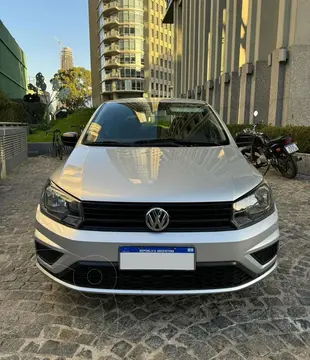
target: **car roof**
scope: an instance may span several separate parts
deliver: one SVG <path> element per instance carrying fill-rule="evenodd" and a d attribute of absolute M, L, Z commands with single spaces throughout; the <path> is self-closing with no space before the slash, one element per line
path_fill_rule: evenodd
<path fill-rule="evenodd" d="M 210 105 L 205 102 L 205 101 L 193 99 L 177 98 L 157 98 L 153 97 L 149 98 L 139 97 L 141 98 L 128 98 L 112 100 L 107 101 L 104 103 L 127 103 L 127 104 L 131 102 L 134 103 L 141 102 L 150 103 L 150 102 L 155 104 L 160 102 L 161 103 L 179 103 L 186 104 L 191 105 L 189 104 Z"/>

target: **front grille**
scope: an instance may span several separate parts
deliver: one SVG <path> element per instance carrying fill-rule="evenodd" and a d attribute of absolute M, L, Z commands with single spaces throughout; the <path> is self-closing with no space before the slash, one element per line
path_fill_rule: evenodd
<path fill-rule="evenodd" d="M 214 264 L 197 263 L 196 271 L 139 271 L 141 270 L 127 271 L 119 270 L 118 265 L 89 263 L 77 263 L 72 266 L 65 272 L 59 275 L 54 275 L 67 283 L 82 287 L 102 289 L 139 290 L 194 290 L 221 289 L 234 287 L 248 283 L 254 278 L 242 269 L 238 264 L 234 263 Z"/>
<path fill-rule="evenodd" d="M 63 254 L 62 253 L 52 249 L 48 247 L 37 241 L 35 241 L 35 245 L 37 254 L 40 258 L 48 264 L 51 265 L 55 263 L 56 261 L 60 259 L 60 258 Z"/>
<path fill-rule="evenodd" d="M 279 242 L 277 240 L 277 242 L 263 249 L 258 251 L 251 254 L 252 257 L 261 264 L 263 265 L 267 263 L 273 259 L 276 255 L 278 251 Z"/>
<path fill-rule="evenodd" d="M 145 222 L 145 216 L 148 211 L 155 207 L 162 208 L 168 212 L 170 217 L 170 222 L 165 231 L 170 231 L 174 232 L 179 231 L 206 231 L 229 230 L 235 229 L 231 221 L 232 217 L 232 202 L 220 203 L 168 203 L 164 204 L 152 203 L 136 203 L 82 202 L 84 218 L 81 228 L 86 230 L 119 231 L 149 231 Z"/>

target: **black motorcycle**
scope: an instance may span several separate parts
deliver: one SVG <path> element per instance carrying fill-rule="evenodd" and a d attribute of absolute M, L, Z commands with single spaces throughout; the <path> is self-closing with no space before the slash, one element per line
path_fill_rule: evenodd
<path fill-rule="evenodd" d="M 299 150 L 296 144 L 290 136 L 284 136 L 274 139 L 270 139 L 266 134 L 256 131 L 257 124 L 255 124 L 252 129 L 246 129 L 242 132 L 236 135 L 236 142 L 242 153 L 248 161 L 252 163 L 256 168 L 267 167 L 264 175 L 267 173 L 271 166 L 272 166 L 285 177 L 291 179 L 295 178 L 298 173 L 298 167 L 297 162 L 301 160 L 301 158 L 295 154 Z"/>

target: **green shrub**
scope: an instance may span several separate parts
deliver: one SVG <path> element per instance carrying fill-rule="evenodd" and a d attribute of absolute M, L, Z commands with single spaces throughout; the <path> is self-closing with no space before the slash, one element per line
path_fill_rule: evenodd
<path fill-rule="evenodd" d="M 263 132 L 272 139 L 285 135 L 290 136 L 296 141 L 301 153 L 310 153 L 310 126 L 293 126 L 277 127 L 269 125 L 261 125 L 257 127 L 257 131 Z M 227 126 L 234 137 L 238 132 L 239 132 L 246 128 L 253 126 L 251 125 L 229 124 Z"/>
<path fill-rule="evenodd" d="M 86 109 L 81 109 L 67 116 L 66 118 L 54 120 L 48 124 L 42 123 L 34 129 L 29 133 L 28 140 L 30 142 L 49 142 L 52 138 L 52 134 L 46 134 L 46 130 L 52 130 L 59 129 L 62 133 L 66 132 L 73 131 L 79 132 L 81 126 L 85 126 L 90 119 L 96 109 L 94 108 L 84 108 Z"/>
<path fill-rule="evenodd" d="M 23 106 L 8 98 L 7 95 L 0 91 L 0 116 L 1 122 L 25 122 L 25 119 L 26 115 Z"/>

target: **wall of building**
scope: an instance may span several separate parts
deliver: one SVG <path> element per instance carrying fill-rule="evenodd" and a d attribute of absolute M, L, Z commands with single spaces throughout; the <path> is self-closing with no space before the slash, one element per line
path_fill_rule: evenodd
<path fill-rule="evenodd" d="M 310 125 L 310 84 L 309 80 L 310 66 L 310 0 L 174 0 L 168 9 L 165 20 L 167 22 L 172 21 L 175 25 L 174 87 L 176 96 L 181 97 L 202 99 L 211 103 L 227 123 L 252 123 L 254 109 L 259 111 L 258 120 L 280 126 L 289 124 Z"/>
<path fill-rule="evenodd" d="M 26 93 L 26 81 L 27 77 L 26 72 L 26 64 L 24 52 L 23 52 L 9 32 L 0 20 L 0 90 L 7 94 L 11 99 L 21 99 Z"/>

